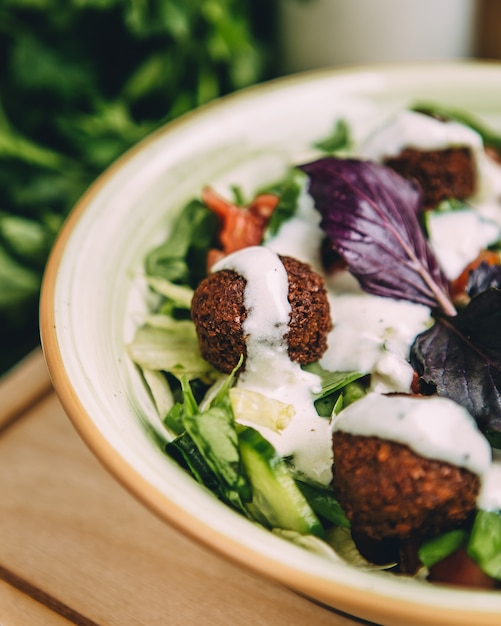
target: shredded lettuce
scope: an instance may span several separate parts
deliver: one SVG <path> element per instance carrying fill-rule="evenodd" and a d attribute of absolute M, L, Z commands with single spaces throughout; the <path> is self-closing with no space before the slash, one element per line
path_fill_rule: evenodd
<path fill-rule="evenodd" d="M 142 373 L 146 383 L 151 393 L 159 417 L 162 418 L 169 413 L 174 404 L 174 399 L 172 390 L 163 372 L 146 368 L 142 368 Z"/>
<path fill-rule="evenodd" d="M 237 422 L 247 423 L 258 426 L 263 426 L 278 433 L 285 429 L 296 412 L 293 406 L 251 390 L 239 388 L 232 388 L 229 393 L 232 409 Z"/>
<path fill-rule="evenodd" d="M 165 297 L 167 299 L 177 308 L 190 309 L 193 295 L 193 289 L 184 285 L 178 285 L 164 278 L 159 277 L 149 276 L 147 279 L 148 285 L 158 294 Z"/>
<path fill-rule="evenodd" d="M 389 569 L 395 566 L 396 562 L 391 562 L 380 565 L 372 564 L 364 558 L 359 551 L 353 539 L 349 528 L 338 526 L 334 526 L 328 530 L 327 541 L 333 548 L 340 557 L 351 565 L 364 570 L 380 570 Z"/>
<path fill-rule="evenodd" d="M 194 325 L 186 320 L 177 321 L 170 319 L 167 327 L 152 326 L 147 324 L 138 328 L 132 341 L 127 347 L 128 352 L 132 360 L 141 367 L 151 370 L 159 370 L 171 373 L 178 378 L 184 375 L 189 379 L 202 378 L 209 380 L 215 377 L 215 370 L 201 357 L 198 347 L 198 341 Z"/>

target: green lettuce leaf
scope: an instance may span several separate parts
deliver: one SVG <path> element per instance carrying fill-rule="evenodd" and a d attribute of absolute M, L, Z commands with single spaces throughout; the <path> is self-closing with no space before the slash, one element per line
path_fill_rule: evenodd
<path fill-rule="evenodd" d="M 467 546 L 467 551 L 470 557 L 474 559 L 485 573 L 495 579 L 501 580 L 501 512 L 497 511 L 487 511 L 479 510 L 476 515 L 469 540 Z"/>
<path fill-rule="evenodd" d="M 424 542 L 420 547 L 418 553 L 419 558 L 423 565 L 429 568 L 438 562 L 444 559 L 466 544 L 469 535 L 468 531 L 461 529 L 456 529 L 432 538 Z"/>
<path fill-rule="evenodd" d="M 151 370 L 159 370 L 171 373 L 178 378 L 184 375 L 189 379 L 202 378 L 210 381 L 214 376 L 214 370 L 200 355 L 198 347 L 198 341 L 194 325 L 190 321 L 184 320 L 178 321 L 165 317 L 166 327 L 157 327 L 149 325 L 145 325 L 138 328 L 132 341 L 127 347 L 128 354 L 135 363 L 141 367 Z"/>

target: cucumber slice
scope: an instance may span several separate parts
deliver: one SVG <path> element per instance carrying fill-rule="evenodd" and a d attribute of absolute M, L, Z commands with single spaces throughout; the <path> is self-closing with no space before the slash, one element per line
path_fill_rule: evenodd
<path fill-rule="evenodd" d="M 248 477 L 252 487 L 252 501 L 246 505 L 250 513 L 257 521 L 270 528 L 278 528 L 295 531 L 302 534 L 312 534 L 323 538 L 325 534 L 323 527 L 318 518 L 297 486 L 283 459 L 279 456 L 271 444 L 255 430 L 249 427 L 239 428 L 239 441 L 241 457 Z"/>

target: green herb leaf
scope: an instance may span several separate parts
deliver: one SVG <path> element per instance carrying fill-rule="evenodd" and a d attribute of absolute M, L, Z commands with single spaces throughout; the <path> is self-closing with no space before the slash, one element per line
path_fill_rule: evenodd
<path fill-rule="evenodd" d="M 185 207 L 174 224 L 166 241 L 148 254 L 145 261 L 146 273 L 151 277 L 158 277 L 177 284 L 195 287 L 198 283 L 207 273 L 206 256 L 209 249 L 215 242 L 218 225 L 217 217 L 211 212 L 199 200 L 194 200 Z"/>
<path fill-rule="evenodd" d="M 185 432 L 173 441 L 166 444 L 165 449 L 168 455 L 178 462 L 183 467 L 189 470 L 197 481 L 218 495 L 222 495 L 221 485 L 216 475 L 211 469 L 198 449 L 192 438 Z"/>
<path fill-rule="evenodd" d="M 318 414 L 323 417 L 330 417 L 355 400 L 366 394 L 366 387 L 358 382 L 367 375 L 365 373 L 357 372 L 331 372 L 321 367 L 319 363 L 313 363 L 302 367 L 303 369 L 320 377 L 321 381 L 321 391 L 316 395 L 315 406 Z"/>
<path fill-rule="evenodd" d="M 272 214 L 265 233 L 265 240 L 271 238 L 277 234 L 282 224 L 290 219 L 294 216 L 297 210 L 300 195 L 305 186 L 307 180 L 305 175 L 298 169 L 292 168 L 288 174 L 282 181 L 264 189 L 260 192 L 276 194 L 280 199 L 278 204 Z"/>
<path fill-rule="evenodd" d="M 302 481 L 296 480 L 296 483 L 312 508 L 318 516 L 338 526 L 349 528 L 351 525 L 341 506 L 335 497 L 333 490 L 322 487 L 311 485 Z"/>
<path fill-rule="evenodd" d="M 327 154 L 333 154 L 341 150 L 345 150 L 349 148 L 351 143 L 350 128 L 348 122 L 343 119 L 336 120 L 336 122 L 332 132 L 329 136 L 322 140 L 318 141 L 313 144 L 315 148 L 316 148 Z"/>

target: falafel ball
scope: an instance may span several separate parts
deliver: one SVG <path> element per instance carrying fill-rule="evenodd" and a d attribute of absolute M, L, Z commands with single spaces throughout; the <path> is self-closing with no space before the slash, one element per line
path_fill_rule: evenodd
<path fill-rule="evenodd" d="M 247 311 L 244 303 L 245 279 L 233 270 L 222 270 L 211 274 L 201 281 L 194 294 L 191 309 L 191 316 L 196 328 L 201 354 L 214 367 L 221 372 L 228 373 L 234 369 L 243 354 L 244 360 L 241 371 L 245 368 L 245 360 L 247 356 L 246 341 L 242 326 L 247 316 Z M 280 256 L 288 276 L 288 298 L 291 308 L 288 332 L 285 337 L 287 342 L 289 358 L 301 365 L 317 361 L 327 349 L 327 335 L 332 326 L 329 304 L 323 278 L 312 270 L 310 266 L 292 257 Z"/>
<path fill-rule="evenodd" d="M 454 528 L 466 520 L 475 509 L 480 483 L 479 477 L 468 470 L 442 461 L 426 458 L 415 453 L 406 445 L 372 436 L 362 436 L 335 430 L 333 437 L 334 468 L 333 486 L 340 503 L 351 522 L 354 532 L 378 540 L 385 538 L 408 539 L 416 535 L 432 535 Z"/>
<path fill-rule="evenodd" d="M 423 193 L 423 203 L 425 208 L 433 208 L 445 199 L 466 199 L 474 193 L 476 186 L 476 170 L 474 157 L 470 148 L 461 146 L 444 149 L 430 150 L 420 150 L 412 148 L 406 148 L 399 155 L 385 158 L 384 164 L 392 168 L 405 178 L 418 181 Z"/>

